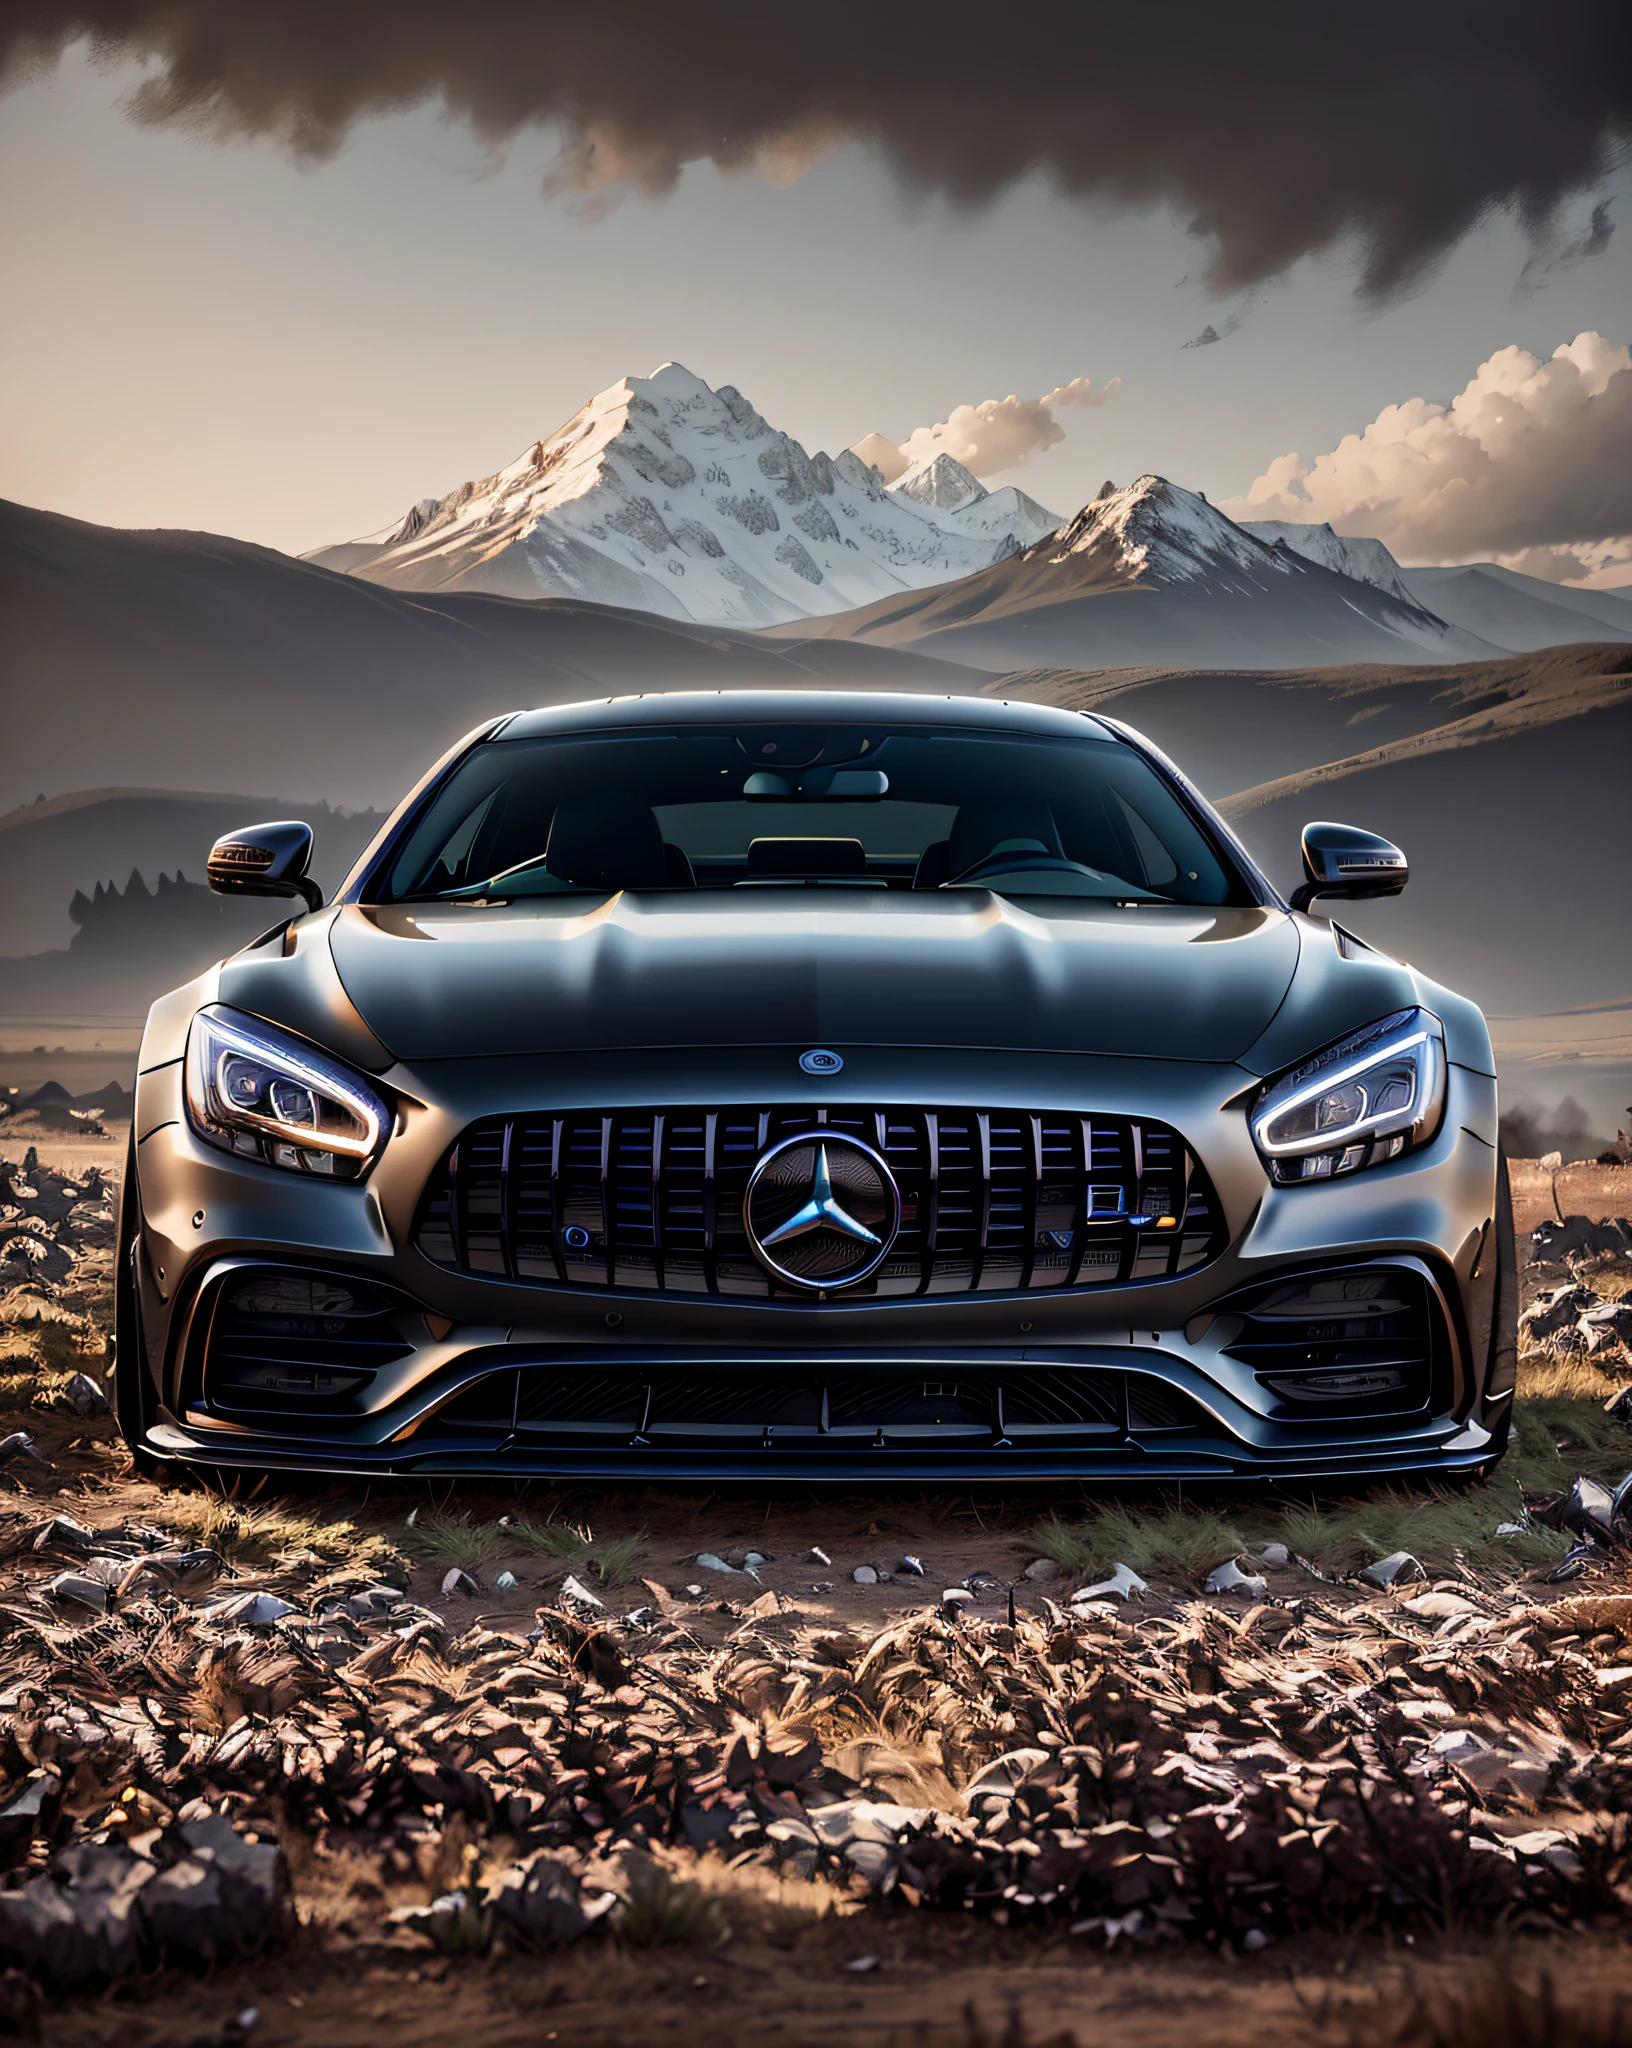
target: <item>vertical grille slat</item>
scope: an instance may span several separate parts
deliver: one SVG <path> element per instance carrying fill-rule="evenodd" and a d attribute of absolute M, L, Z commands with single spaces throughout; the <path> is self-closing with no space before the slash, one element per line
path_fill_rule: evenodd
<path fill-rule="evenodd" d="M 739 1105 L 567 1110 L 487 1118 L 464 1131 L 428 1187 L 414 1235 L 422 1255 L 443 1268 L 526 1283 L 771 1300 L 810 1299 L 767 1272 L 755 1255 L 742 1219 L 747 1183 L 767 1146 L 820 1127 L 869 1145 L 894 1173 L 901 1199 L 901 1229 L 877 1273 L 831 1299 L 1051 1291 L 1166 1278 L 1193 1271 L 1221 1251 L 1227 1236 L 1218 1200 L 1182 1137 L 1168 1126 L 1146 1120 L 1065 1112 L 833 1104 L 825 1107 Z"/>

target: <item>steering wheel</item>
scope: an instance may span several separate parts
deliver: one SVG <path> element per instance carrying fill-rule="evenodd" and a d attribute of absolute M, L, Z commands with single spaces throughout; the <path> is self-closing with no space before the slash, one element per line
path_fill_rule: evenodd
<path fill-rule="evenodd" d="M 1065 858 L 1044 853 L 1017 852 L 991 854 L 942 885 L 953 886 L 1007 874 L 1030 872 L 1052 872 L 1077 874 L 1095 881 L 1105 879 L 1091 868 Z"/>

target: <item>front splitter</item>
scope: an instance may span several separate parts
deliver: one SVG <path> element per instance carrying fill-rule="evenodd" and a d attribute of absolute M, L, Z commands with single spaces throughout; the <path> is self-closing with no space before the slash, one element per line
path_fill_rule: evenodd
<path fill-rule="evenodd" d="M 235 1434 L 220 1437 L 162 1422 L 148 1429 L 143 1448 L 156 1459 L 218 1469 L 361 1478 L 545 1479 L 643 1484 L 733 1483 L 853 1486 L 887 1484 L 994 1487 L 1065 1482 L 1128 1486 L 1187 1482 L 1261 1486 L 1300 1482 L 1369 1484 L 1395 1477 L 1455 1477 L 1478 1473 L 1492 1464 L 1500 1449 L 1491 1439 L 1470 1444 L 1467 1431 L 1447 1430 L 1444 1438 L 1383 1448 L 1375 1442 L 1321 1445 L 1267 1456 L 1225 1446 L 1109 1444 L 1089 1450 L 988 1443 L 955 1450 L 889 1445 L 814 1454 L 793 1442 L 733 1450 L 710 1446 L 558 1446 L 513 1442 L 484 1446 L 460 1444 L 297 1446 Z"/>

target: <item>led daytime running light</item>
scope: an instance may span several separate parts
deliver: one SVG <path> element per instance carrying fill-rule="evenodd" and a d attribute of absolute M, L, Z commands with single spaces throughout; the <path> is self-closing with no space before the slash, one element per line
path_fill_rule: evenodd
<path fill-rule="evenodd" d="M 1418 1047 L 1438 1047 L 1437 1034 L 1421 1028 L 1406 1037 L 1389 1041 L 1385 1047 L 1321 1075 L 1298 1091 L 1261 1112 L 1254 1122 L 1254 1136 L 1262 1152 L 1271 1157 L 1292 1156 L 1311 1150 L 1312 1142 L 1322 1148 L 1400 1127 L 1402 1118 L 1408 1123 L 1415 1122 L 1420 1099 L 1429 1091 L 1424 1088 L 1425 1072 L 1435 1054 L 1425 1053 L 1412 1063 L 1413 1079 L 1412 1098 L 1408 1104 L 1318 1132 L 1315 1136 L 1276 1141 L 1269 1136 L 1270 1128 L 1304 1105 L 1333 1093 Z"/>
<path fill-rule="evenodd" d="M 1283 1184 L 1341 1177 L 1397 1157 L 1434 1134 L 1443 1111 L 1447 1074 L 1442 1026 L 1430 1011 L 1415 1009 L 1398 1012 L 1340 1040 L 1261 1089 L 1250 1123 L 1254 1141 L 1275 1182 Z"/>
<path fill-rule="evenodd" d="M 195 1128 L 211 1141 L 285 1167 L 308 1163 L 314 1171 L 336 1172 L 343 1161 L 350 1170 L 342 1177 L 357 1178 L 377 1151 L 389 1115 L 384 1104 L 363 1079 L 276 1028 L 212 1005 L 194 1017 L 187 1057 L 187 1098 Z"/>

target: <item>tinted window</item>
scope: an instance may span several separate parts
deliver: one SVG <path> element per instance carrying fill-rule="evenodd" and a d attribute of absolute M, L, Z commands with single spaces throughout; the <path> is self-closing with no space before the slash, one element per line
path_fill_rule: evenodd
<path fill-rule="evenodd" d="M 916 727 L 731 729 L 690 727 L 498 741 L 479 746 L 460 764 L 411 832 L 380 893 L 384 901 L 429 897 L 497 898 L 616 890 L 991 888 L 1009 894 L 1169 900 L 1205 904 L 1252 900 L 1201 822 L 1143 756 L 1120 742 Z"/>

